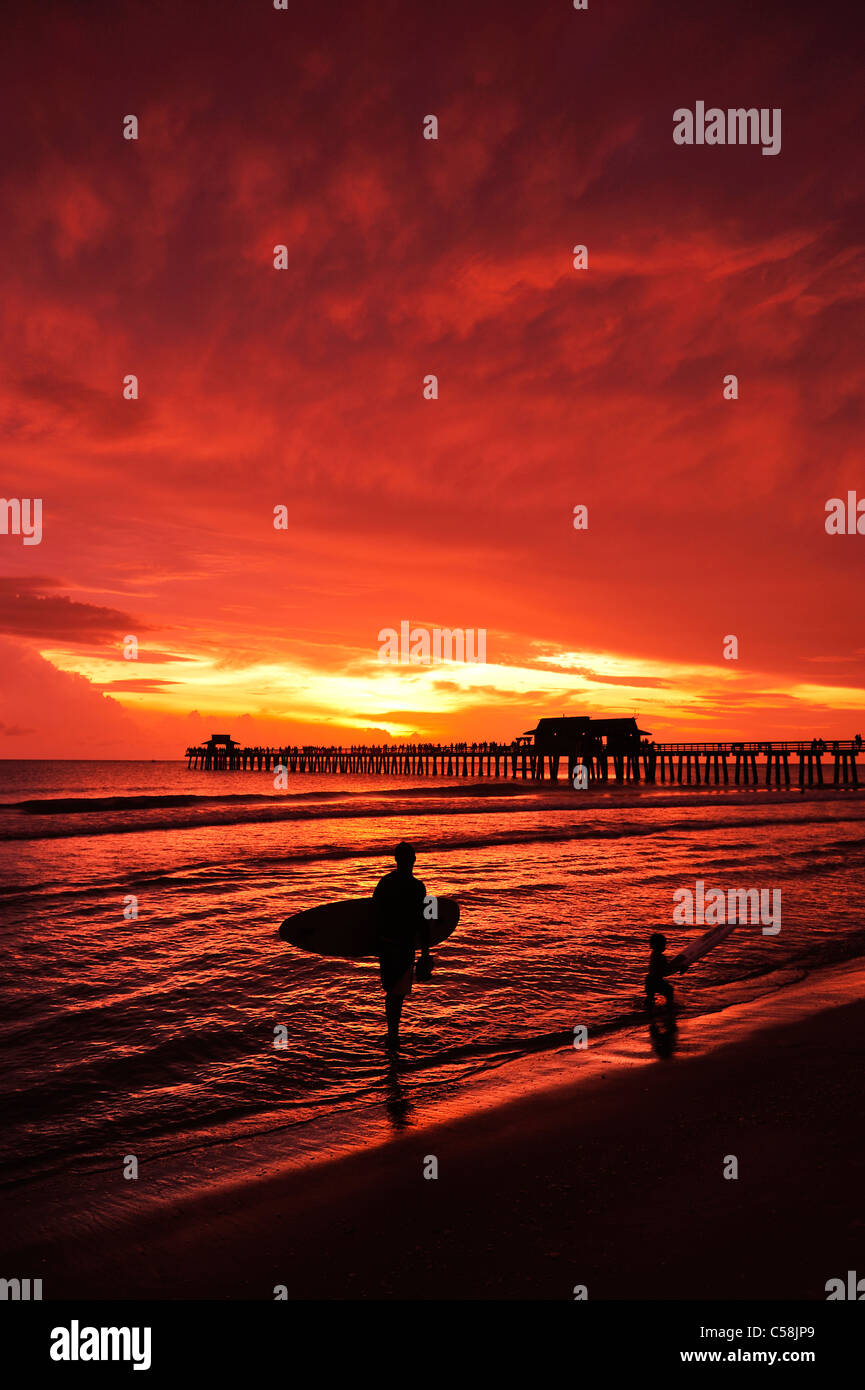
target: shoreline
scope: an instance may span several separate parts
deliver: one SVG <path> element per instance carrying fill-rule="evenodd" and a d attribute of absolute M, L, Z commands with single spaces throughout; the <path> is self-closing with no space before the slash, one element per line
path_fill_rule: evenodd
<path fill-rule="evenodd" d="M 589 1298 L 824 1298 L 825 1281 L 861 1264 L 865 1222 L 857 1217 L 865 1171 L 857 1135 L 865 1041 L 865 959 L 857 958 L 712 1014 L 680 1017 L 673 1056 L 662 1061 L 644 1027 L 629 1029 L 584 1054 L 523 1059 L 526 1092 L 508 1097 L 462 1095 L 418 1127 L 366 1147 L 281 1168 L 271 1154 L 271 1168 L 173 1193 L 146 1207 L 137 1184 L 126 1184 L 122 1198 L 39 1235 L 22 1227 L 4 1252 L 24 1276 L 43 1277 L 46 1298 L 272 1298 L 274 1285 L 285 1285 L 289 1298 L 573 1298 L 573 1285 L 587 1284 Z M 721 1169 L 728 1154 L 740 1162 L 740 1178 L 725 1181 Z M 439 1159 L 438 1179 L 422 1176 L 430 1155 Z M 276 1148 L 280 1135 L 271 1132 L 265 1147 Z"/>

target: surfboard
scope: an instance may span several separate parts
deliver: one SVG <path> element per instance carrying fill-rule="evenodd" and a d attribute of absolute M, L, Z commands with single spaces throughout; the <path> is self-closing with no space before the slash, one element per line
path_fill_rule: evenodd
<path fill-rule="evenodd" d="M 678 955 L 677 959 L 682 966 L 688 967 L 707 954 L 728 937 L 738 924 L 734 922 L 721 924 L 711 929 L 705 933 Z"/>
<path fill-rule="evenodd" d="M 320 905 L 290 916 L 279 926 L 278 935 L 282 940 L 306 952 L 318 955 L 353 959 L 377 955 L 376 924 L 372 898 L 361 898 Z M 459 923 L 460 909 L 456 899 L 441 896 L 436 899 L 438 916 L 429 920 L 430 945 L 437 945 L 449 937 Z M 420 947 L 420 931 L 415 944 Z"/>

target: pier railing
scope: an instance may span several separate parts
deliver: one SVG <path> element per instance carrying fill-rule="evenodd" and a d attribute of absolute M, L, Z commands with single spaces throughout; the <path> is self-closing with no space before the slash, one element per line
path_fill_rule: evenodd
<path fill-rule="evenodd" d="M 188 768 L 209 771 L 247 771 L 353 775 L 496 778 L 556 784 L 566 767 L 568 783 L 586 785 L 645 781 L 650 783 L 759 785 L 762 770 L 764 786 L 818 785 L 859 787 L 857 757 L 864 747 L 859 736 L 848 740 L 743 741 L 655 743 L 647 741 L 612 748 L 594 747 L 583 752 L 551 752 L 526 743 L 427 744 L 423 743 L 340 746 L 228 747 L 205 744 L 187 748 Z"/>

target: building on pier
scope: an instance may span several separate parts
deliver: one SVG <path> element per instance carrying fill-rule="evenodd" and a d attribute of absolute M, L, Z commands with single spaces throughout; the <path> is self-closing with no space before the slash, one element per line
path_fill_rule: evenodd
<path fill-rule="evenodd" d="M 588 716 L 572 717 L 541 717 L 535 729 L 527 731 L 517 740 L 518 744 L 531 747 L 538 754 L 585 758 L 636 754 L 640 750 L 642 738 L 648 738 L 648 731 L 639 730 L 635 717 L 596 719 Z"/>
<path fill-rule="evenodd" d="M 234 750 L 241 746 L 227 734 L 212 734 L 204 748 L 212 755 L 221 752 L 226 754 L 230 754 Z"/>

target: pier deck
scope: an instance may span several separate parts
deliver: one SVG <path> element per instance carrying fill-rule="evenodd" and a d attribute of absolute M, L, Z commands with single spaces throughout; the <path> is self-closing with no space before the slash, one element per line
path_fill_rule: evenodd
<path fill-rule="evenodd" d="M 632 750 L 570 755 L 545 752 L 526 743 L 360 745 L 356 746 L 214 747 L 207 744 L 187 748 L 188 768 L 210 771 L 277 771 L 282 768 L 291 773 L 510 779 L 556 784 L 566 768 L 568 782 L 573 784 L 575 767 L 582 765 L 589 785 L 633 782 L 751 786 L 859 786 L 857 759 L 863 745 L 859 739 L 844 740 L 682 743 L 644 743 Z"/>

